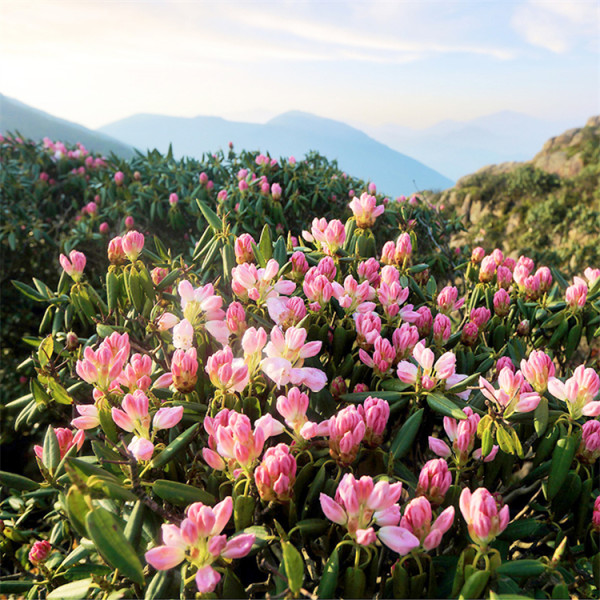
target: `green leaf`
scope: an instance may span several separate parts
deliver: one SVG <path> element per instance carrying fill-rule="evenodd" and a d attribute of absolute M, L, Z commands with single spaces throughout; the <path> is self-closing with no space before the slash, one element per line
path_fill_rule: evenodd
<path fill-rule="evenodd" d="M 267 261 L 272 258 L 273 252 L 271 231 L 269 225 L 265 224 L 262 230 L 258 245 L 263 258 Z"/>
<path fill-rule="evenodd" d="M 490 577 L 490 571 L 476 571 L 470 575 L 464 584 L 459 595 L 459 600 L 463 600 L 481 598 L 484 590 Z"/>
<path fill-rule="evenodd" d="M 0 471 L 0 483 L 6 487 L 21 491 L 29 491 L 38 489 L 41 486 L 36 482 L 26 477 L 16 474 L 4 471 Z"/>
<path fill-rule="evenodd" d="M 187 448 L 187 447 L 195 436 L 199 427 L 199 423 L 196 423 L 181 434 L 172 442 L 158 455 L 151 461 L 151 468 L 159 468 L 165 465 L 171 460 L 180 452 Z"/>
<path fill-rule="evenodd" d="M 196 198 L 196 202 L 200 210 L 210 226 L 217 232 L 222 231 L 223 227 L 223 223 L 216 213 L 207 205 L 202 201 Z"/>
<path fill-rule="evenodd" d="M 21 282 L 13 280 L 12 283 L 22 294 L 31 299 L 37 302 L 46 301 L 46 298 L 36 290 L 30 286 Z"/>
<path fill-rule="evenodd" d="M 558 440 L 553 452 L 547 490 L 548 498 L 551 499 L 557 494 L 566 478 L 577 449 L 579 442 L 579 437 L 575 435 L 572 435 Z"/>
<path fill-rule="evenodd" d="M 54 343 L 52 335 L 48 335 L 40 344 L 38 348 L 37 356 L 39 361 L 42 368 L 47 365 L 54 351 Z"/>
<path fill-rule="evenodd" d="M 289 542 L 282 541 L 283 558 L 283 562 L 290 590 L 297 595 L 302 587 L 304 576 L 304 562 L 301 555 L 297 549 Z"/>
<path fill-rule="evenodd" d="M 162 499 L 172 504 L 180 506 L 187 506 L 192 503 L 197 502 L 201 502 L 207 505 L 213 505 L 216 501 L 215 497 L 211 494 L 203 489 L 182 483 L 162 479 L 158 479 L 152 486 L 154 493 Z"/>
<path fill-rule="evenodd" d="M 512 437 L 509 431 L 501 424 L 497 424 L 496 433 L 496 439 L 501 450 L 508 454 L 515 454 L 516 452 L 513 443 Z"/>
<path fill-rule="evenodd" d="M 395 437 L 391 447 L 391 452 L 395 460 L 396 459 L 401 459 L 409 450 L 413 444 L 422 422 L 424 413 L 424 408 L 421 408 L 408 418 Z"/>
<path fill-rule="evenodd" d="M 58 587 L 51 591 L 47 596 L 47 600 L 78 600 L 82 598 L 86 598 L 88 591 L 92 584 L 92 578 L 88 578 L 84 579 L 80 579 Z"/>
<path fill-rule="evenodd" d="M 157 571 L 147 588 L 144 596 L 144 600 L 152 600 L 166 598 L 165 593 L 169 580 L 170 571 Z"/>
<path fill-rule="evenodd" d="M 101 507 L 96 506 L 86 517 L 86 523 L 90 539 L 95 543 L 99 553 L 108 564 L 117 569 L 124 575 L 139 585 L 144 585 L 143 567 L 132 546 L 125 536 L 113 514 Z"/>
<path fill-rule="evenodd" d="M 253 524 L 254 514 L 256 504 L 255 499 L 251 496 L 239 496 L 235 499 L 234 506 L 234 521 L 236 530 L 242 529 L 249 527 Z"/>
<path fill-rule="evenodd" d="M 334 598 L 336 597 L 335 592 L 336 591 L 339 574 L 339 557 L 338 548 L 336 547 L 330 556 L 325 565 L 319 584 L 317 591 L 317 597 L 325 599 Z"/>
<path fill-rule="evenodd" d="M 60 461 L 60 449 L 57 437 L 52 426 L 49 425 L 44 439 L 42 461 L 51 474 L 58 465 Z"/>
<path fill-rule="evenodd" d="M 66 405 L 73 404 L 73 400 L 63 386 L 51 377 L 48 381 L 48 386 L 51 394 L 53 398 L 57 403 Z"/>
<path fill-rule="evenodd" d="M 524 559 L 522 560 L 514 560 L 502 564 L 496 569 L 496 573 L 514 578 L 527 577 L 535 577 L 541 575 L 546 569 L 546 565 L 537 560 L 531 559 Z"/>
<path fill-rule="evenodd" d="M 430 393 L 426 395 L 426 400 L 429 406 L 432 410 L 445 416 L 451 417 L 459 420 L 463 420 L 467 418 L 467 416 L 456 404 L 446 397 L 436 393 Z"/>

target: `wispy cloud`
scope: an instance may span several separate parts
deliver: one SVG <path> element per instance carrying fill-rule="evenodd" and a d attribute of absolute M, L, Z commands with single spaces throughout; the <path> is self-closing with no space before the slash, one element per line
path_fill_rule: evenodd
<path fill-rule="evenodd" d="M 567 1 L 530 0 L 518 6 L 513 15 L 511 22 L 512 26 L 529 44 L 546 49 L 559 54 L 565 53 L 580 44 L 597 47 L 600 37 L 600 4 L 595 0 L 573 0 Z"/>

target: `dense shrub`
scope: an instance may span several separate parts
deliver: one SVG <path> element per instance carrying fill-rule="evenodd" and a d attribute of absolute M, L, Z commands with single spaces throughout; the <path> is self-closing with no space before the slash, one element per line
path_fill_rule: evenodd
<path fill-rule="evenodd" d="M 297 239 L 266 224 L 255 238 L 239 228 L 235 236 L 227 216 L 201 199 L 196 205 L 209 232 L 188 249 L 151 239 L 134 230 L 109 242 L 101 282 L 89 277 L 86 256 L 76 251 L 60 257 L 65 274 L 56 287 L 18 285 L 22 292 L 51 310 L 32 360 L 36 372 L 31 395 L 21 399 L 15 427 L 53 419 L 35 453 L 40 475 L 32 479 L 4 472 L 0 479 L 8 497 L 2 502 L 3 534 L 2 592 L 69 597 L 282 597 L 595 597 L 600 587 L 600 507 L 597 462 L 600 452 L 598 350 L 600 314 L 600 269 L 589 268 L 571 284 L 523 255 L 516 261 L 496 249 L 489 255 L 480 247 L 452 273 L 450 284 L 431 273 L 440 253 L 432 255 L 428 231 L 417 233 L 405 219 L 399 237 L 381 243 L 381 231 L 399 208 L 366 193 L 353 201 L 349 220 L 314 219 Z"/>
<path fill-rule="evenodd" d="M 59 277 L 56 259 L 60 251 L 69 252 L 75 248 L 86 253 L 88 278 L 94 280 L 102 275 L 107 237 L 135 227 L 149 236 L 159 235 L 175 254 L 182 253 L 185 260 L 192 260 L 197 243 L 207 230 L 197 203 L 197 198 L 225 217 L 231 234 L 247 232 L 257 236 L 265 224 L 270 224 L 274 235 L 293 233 L 296 237 L 309 225 L 315 211 L 325 218 L 346 217 L 350 214 L 347 206 L 350 195 L 365 192 L 367 184 L 342 172 L 337 165 L 314 152 L 298 162 L 293 157 L 276 160 L 254 152 L 219 152 L 199 159 L 174 160 L 170 152 L 165 157 L 156 151 L 127 160 L 90 155 L 82 145 L 70 147 L 46 139 L 40 143 L 9 137 L 0 141 L 0 174 L 2 221 L 0 229 L 3 268 L 0 289 L 2 364 L 0 368 L 0 406 L 19 397 L 25 384 L 20 382 L 16 367 L 28 355 L 28 346 L 21 341 L 22 336 L 38 334 L 32 327 L 43 318 L 38 306 L 20 295 L 10 284 L 11 280 L 30 282 L 33 276 L 55 288 Z M 425 203 L 393 203 L 385 215 L 385 225 L 380 228 L 380 240 L 393 236 L 393 232 L 409 224 L 421 236 L 424 255 L 437 260 L 431 266 L 437 272 L 447 271 L 453 258 L 448 247 L 450 233 L 460 227 L 459 220 L 447 221 Z M 221 248 L 217 241 L 204 255 L 204 271 L 206 280 L 217 276 L 214 260 Z M 12 436 L 9 429 L 1 437 Z"/>

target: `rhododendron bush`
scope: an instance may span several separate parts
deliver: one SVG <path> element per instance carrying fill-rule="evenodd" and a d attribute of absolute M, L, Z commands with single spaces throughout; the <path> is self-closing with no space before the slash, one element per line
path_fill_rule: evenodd
<path fill-rule="evenodd" d="M 107 240 L 101 281 L 89 270 L 86 254 L 75 248 L 54 257 L 64 272 L 55 290 L 37 280 L 35 290 L 23 282 L 19 287 L 60 315 L 57 326 L 47 323 L 31 360 L 36 372 L 30 395 L 20 401 L 17 422 L 52 421 L 34 451 L 40 476 L 30 478 L 3 471 L 1 592 L 39 597 L 156 598 L 224 597 L 539 598 L 597 597 L 600 587 L 599 529 L 600 385 L 599 369 L 600 269 L 591 266 L 572 281 L 529 259 L 477 248 L 457 268 L 433 274 L 439 258 L 408 222 L 386 240 L 377 232 L 391 208 L 366 188 L 347 200 L 352 215 L 345 221 L 315 214 L 302 231 L 233 231 L 227 213 L 197 199 L 207 232 L 189 251 L 179 252 L 133 228 Z"/>

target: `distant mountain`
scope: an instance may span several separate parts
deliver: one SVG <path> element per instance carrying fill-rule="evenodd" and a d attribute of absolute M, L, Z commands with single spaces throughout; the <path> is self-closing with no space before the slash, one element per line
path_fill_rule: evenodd
<path fill-rule="evenodd" d="M 156 148 L 164 153 L 172 142 L 174 155 L 199 157 L 203 153 L 225 148 L 230 140 L 238 149 L 259 150 L 275 157 L 295 155 L 298 159 L 311 150 L 317 150 L 328 158 L 338 160 L 339 167 L 357 177 L 375 182 L 383 192 L 394 195 L 409 195 L 424 189 L 445 189 L 453 184 L 452 180 L 411 157 L 396 151 L 373 139 L 359 130 L 340 122 L 293 110 L 276 117 L 263 124 L 236 122 L 216 117 L 204 117 L 186 118 L 144 114 L 135 115 L 100 128 L 99 130 L 141 150 Z"/>
<path fill-rule="evenodd" d="M 106 155 L 113 153 L 124 158 L 131 158 L 134 154 L 133 149 L 129 146 L 104 134 L 86 128 L 80 125 L 58 118 L 13 99 L 0 94 L 0 133 L 14 132 L 18 131 L 21 135 L 35 140 L 39 140 L 47 136 L 53 140 L 73 143 L 80 142 L 89 150 Z"/>
<path fill-rule="evenodd" d="M 533 158 L 525 162 L 508 162 L 484 167 L 459 179 L 455 186 L 439 194 L 428 194 L 427 199 L 433 203 L 454 210 L 463 217 L 466 229 L 454 236 L 453 244 L 460 247 L 485 244 L 487 250 L 497 247 L 515 256 L 522 254 L 532 257 L 539 264 L 556 265 L 566 273 L 580 275 L 585 267 L 600 265 L 600 120 L 600 116 L 590 117 L 584 126 L 568 130 L 547 140 Z"/>
<path fill-rule="evenodd" d="M 479 169 L 485 165 L 510 161 L 522 161 L 533 155 L 544 142 L 557 132 L 577 125 L 577 120 L 548 121 L 513 111 L 503 111 L 466 121 L 445 120 L 425 129 L 412 129 L 400 126 L 387 124 L 379 127 L 366 127 L 365 131 L 374 138 L 386 144 L 392 148 L 406 153 L 455 179 Z"/>

